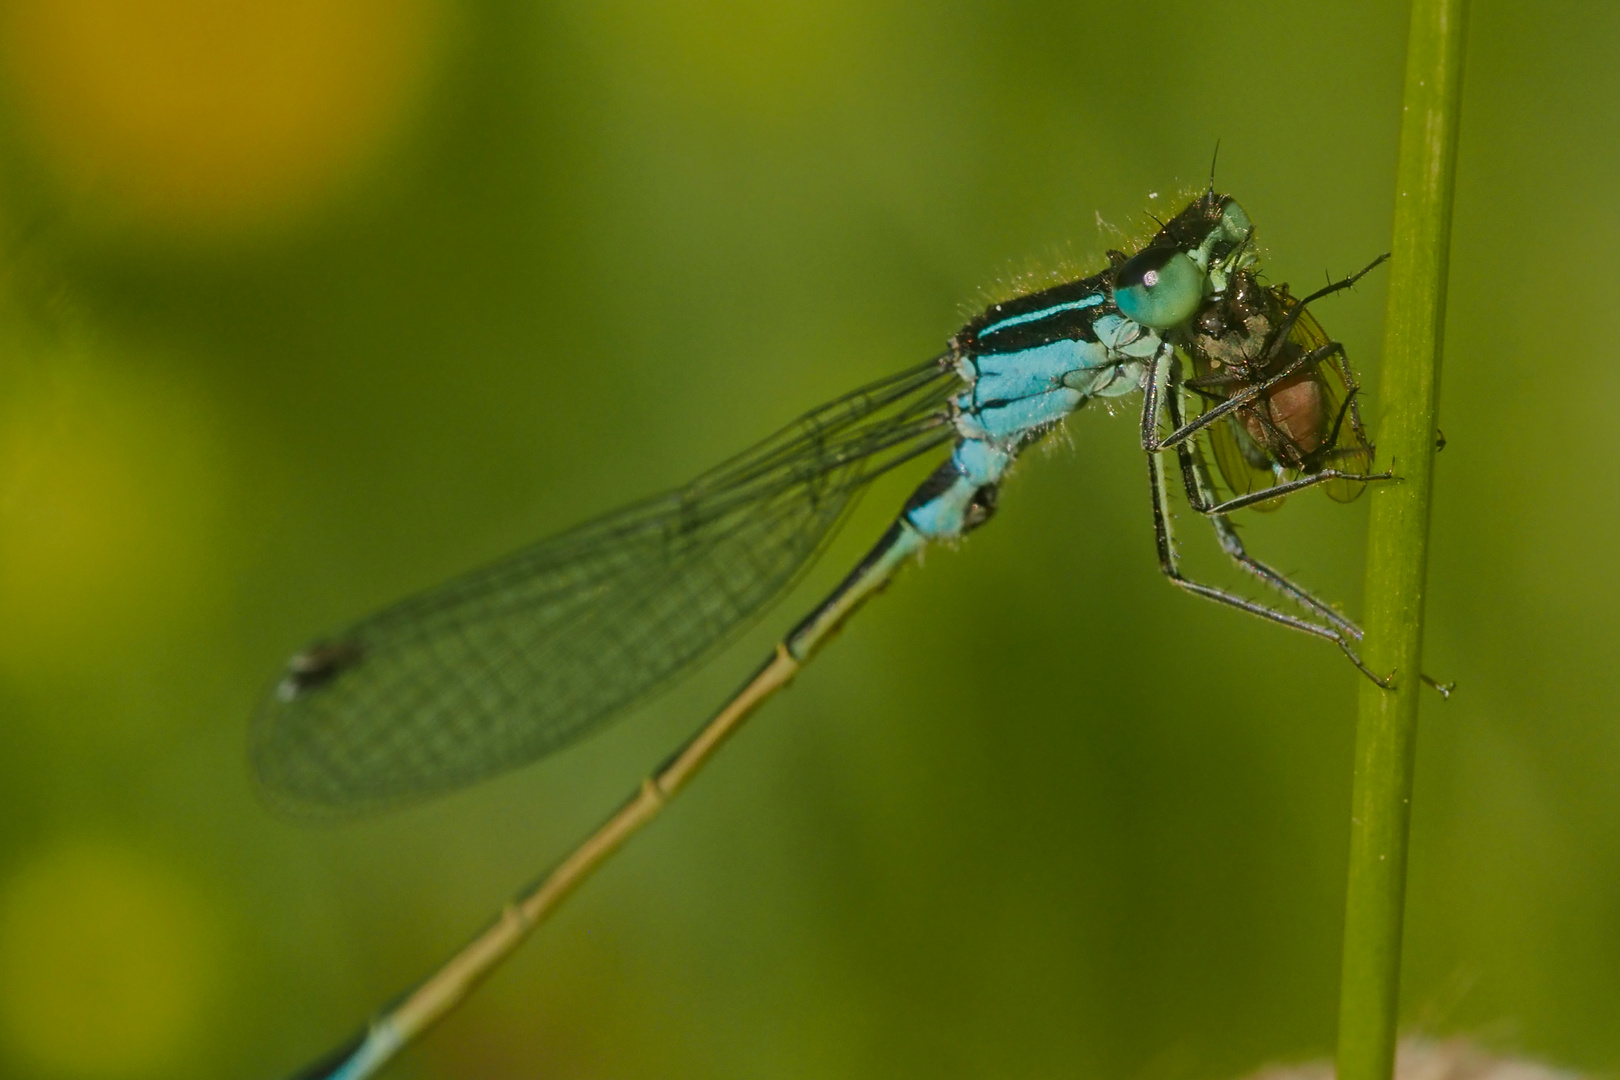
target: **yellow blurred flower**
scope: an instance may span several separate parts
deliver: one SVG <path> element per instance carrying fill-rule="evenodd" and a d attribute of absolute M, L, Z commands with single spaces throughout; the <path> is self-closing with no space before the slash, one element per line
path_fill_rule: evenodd
<path fill-rule="evenodd" d="M 0 63 L 13 83 L 26 126 L 61 182 L 105 211 L 140 223 L 195 233 L 277 220 L 315 203 L 366 161 L 411 112 L 437 51 L 443 0 L 267 0 L 255 4 L 225 0 L 17 0 L 0 8 Z"/>
<path fill-rule="evenodd" d="M 14 1055 L 48 1069 L 89 1076 L 117 1076 L 149 1071 L 175 1061 L 192 1049 L 218 1009 L 221 937 L 214 914 L 193 890 L 163 866 L 120 846 L 81 842 L 61 847 L 23 868 L 0 887 L 0 1030 Z"/>
<path fill-rule="evenodd" d="M 0 611 L 0 673 L 23 682 L 100 669 L 108 649 L 145 638 L 218 607 L 223 591 L 218 545 L 227 483 L 221 444 L 205 398 L 188 388 L 141 371 L 136 357 L 124 356 L 122 368 L 69 350 L 28 375 L 14 367 L 0 379 Z"/>

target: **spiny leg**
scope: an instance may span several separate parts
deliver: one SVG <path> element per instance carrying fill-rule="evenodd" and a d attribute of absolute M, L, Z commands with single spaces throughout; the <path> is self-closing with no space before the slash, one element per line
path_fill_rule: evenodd
<path fill-rule="evenodd" d="M 1162 574 L 1185 591 L 1336 644 L 1358 670 L 1382 688 L 1390 688 L 1391 682 L 1368 669 L 1351 644 L 1361 632 L 1331 608 L 1267 567 L 1247 557 L 1230 523 L 1220 516 L 1213 517 L 1223 547 L 1247 569 L 1317 613 L 1334 625 L 1325 626 L 1220 588 L 1187 579 L 1181 572 L 1175 551 L 1167 507 L 1168 499 L 1161 453 L 1148 449 L 1146 453 L 1156 545 Z M 1159 400 L 1176 401 L 1180 388 L 1174 381 L 1176 362 L 1164 363 L 1162 352 L 1151 364 L 1144 389 L 1143 432 L 1151 431 L 1158 425 L 1157 408 Z M 1179 413 L 1179 406 L 1172 406 L 1172 413 Z"/>
<path fill-rule="evenodd" d="M 1225 515 L 1229 511 L 1284 495 L 1325 479 L 1338 478 L 1366 481 L 1392 479 L 1391 473 L 1365 475 L 1340 473 L 1332 470 L 1221 503 L 1215 501 L 1215 489 L 1206 464 L 1194 451 L 1192 443 L 1183 442 L 1176 447 L 1185 490 L 1190 507 L 1207 517 L 1222 549 L 1243 569 L 1331 623 L 1343 634 L 1360 642 L 1364 632 L 1332 607 L 1286 577 L 1248 554 L 1235 528 Z M 1163 398 L 1172 424 L 1181 421 L 1179 364 L 1171 359 L 1167 391 Z M 1382 688 L 1388 689 L 1388 682 L 1373 675 L 1341 639 L 1337 642 L 1359 669 Z M 1443 683 L 1421 672 L 1420 679 L 1447 700 L 1456 682 Z"/>
<path fill-rule="evenodd" d="M 1350 635 L 1334 627 L 1320 625 L 1219 588 L 1190 580 L 1181 573 L 1173 549 L 1167 519 L 1164 511 L 1163 474 L 1159 458 L 1155 454 L 1148 457 L 1150 486 L 1152 492 L 1155 532 L 1161 570 L 1175 585 L 1192 594 L 1240 609 L 1256 616 L 1335 643 L 1364 675 L 1382 688 L 1388 688 L 1392 685 L 1387 678 L 1378 676 L 1362 662 L 1352 646 Z"/>
<path fill-rule="evenodd" d="M 1213 504 L 1213 491 L 1206 467 L 1184 443 L 1177 450 L 1189 502 L 1194 510 L 1206 516 L 1223 551 L 1242 569 L 1334 625 L 1340 632 L 1358 641 L 1363 637 L 1361 629 L 1325 602 L 1277 571 L 1248 554 L 1239 534 L 1226 515 L 1231 503 L 1246 505 L 1276 496 L 1283 485 L 1221 504 Z"/>
<path fill-rule="evenodd" d="M 1275 570 L 1248 555 L 1235 528 L 1225 516 L 1225 511 L 1284 494 L 1307 485 L 1299 483 L 1280 485 L 1263 492 L 1203 509 L 1198 500 L 1212 498 L 1213 486 L 1205 465 L 1184 445 L 1177 448 L 1190 502 L 1195 510 L 1207 515 L 1222 549 L 1242 568 L 1303 606 L 1319 614 L 1357 641 L 1363 640 L 1362 630 L 1331 607 Z M 1448 700 L 1456 682 L 1442 682 L 1424 673 L 1420 673 L 1420 680 Z M 1390 474 L 1365 475 L 1337 474 L 1342 478 L 1367 481 L 1392 478 Z M 1384 683 L 1374 678 L 1375 683 L 1387 689 Z M 1317 478 L 1329 478 L 1326 470 Z M 1358 663 L 1357 667 L 1365 673 L 1367 669 Z"/>
<path fill-rule="evenodd" d="M 1394 474 L 1390 472 L 1371 474 L 1345 472 L 1333 469 L 1325 469 L 1313 474 L 1211 505 L 1204 506 L 1194 505 L 1193 510 L 1206 515 L 1225 515 L 1250 506 L 1284 496 L 1326 481 L 1341 480 L 1363 483 L 1395 479 Z"/>
<path fill-rule="evenodd" d="M 1251 401 L 1261 393 L 1302 369 L 1309 363 L 1331 362 L 1345 379 L 1347 388 L 1345 407 L 1351 411 L 1354 431 L 1364 438 L 1358 411 L 1354 404 L 1359 388 L 1341 343 L 1331 340 L 1307 356 L 1292 362 L 1283 372 L 1247 389 L 1235 397 L 1242 402 Z M 1287 341 L 1299 319 L 1315 301 L 1352 287 L 1362 278 L 1391 257 L 1387 251 L 1356 273 L 1337 281 L 1332 281 L 1295 303 L 1278 326 L 1271 331 L 1260 351 L 1264 364 L 1268 365 Z M 1211 421 L 1211 414 L 1205 414 L 1187 426 L 1188 430 L 1174 432 L 1167 441 L 1167 446 L 1182 441 Z M 1342 408 L 1329 441 L 1335 441 L 1345 413 Z M 1224 408 L 1213 409 L 1210 413 L 1224 415 L 1234 407 L 1229 404 Z"/>
<path fill-rule="evenodd" d="M 1204 515 L 1224 515 L 1256 504 L 1263 503 L 1330 480 L 1342 480 L 1364 483 L 1397 479 L 1392 471 L 1369 474 L 1322 467 L 1298 478 L 1219 502 L 1207 468 L 1192 450 L 1190 440 L 1176 443 L 1187 498 L 1192 509 Z M 1332 430 L 1323 443 L 1322 457 L 1331 458 L 1336 452 L 1333 448 L 1352 399 L 1347 397 L 1345 405 L 1341 407 Z M 1286 434 L 1263 415 L 1257 413 L 1253 418 L 1278 440 L 1287 438 Z M 1178 396 L 1166 406 L 1172 425 L 1180 425 L 1182 415 Z M 1285 466 L 1296 471 L 1305 468 L 1309 458 L 1301 457 L 1297 462 L 1283 462 Z M 1200 471 L 1196 477 L 1192 465 L 1197 460 Z M 1172 384 L 1177 377 L 1173 372 Z"/>
<path fill-rule="evenodd" d="M 1331 606 L 1271 568 L 1248 555 L 1236 529 L 1224 515 L 1238 499 L 1218 504 L 1207 468 L 1190 441 L 1176 444 L 1176 448 L 1186 496 L 1192 509 L 1209 517 L 1221 549 L 1243 569 L 1307 609 L 1313 611 L 1356 640 L 1361 640 L 1362 630 Z M 1181 405 L 1182 384 L 1179 360 L 1172 354 L 1167 365 L 1163 388 L 1156 376 L 1151 380 L 1152 400 L 1144 404 L 1158 410 L 1161 401 L 1173 427 L 1181 426 L 1184 414 Z M 1279 488 L 1271 488 L 1254 496 L 1243 496 L 1243 505 L 1278 496 Z M 1143 420 L 1144 430 L 1157 426 L 1157 415 L 1148 415 L 1145 408 Z M 1283 495 L 1293 489 L 1283 484 Z"/>
<path fill-rule="evenodd" d="M 1195 452 L 1192 443 L 1180 443 L 1176 448 L 1187 499 L 1192 509 L 1208 518 L 1222 550 L 1241 568 L 1331 623 L 1344 633 L 1358 641 L 1362 638 L 1362 630 L 1332 607 L 1286 577 L 1248 554 L 1236 529 L 1225 515 L 1231 511 L 1289 493 L 1330 478 L 1381 479 L 1388 475 L 1361 477 L 1330 470 L 1223 502 L 1217 502 L 1213 483 L 1206 464 Z M 1172 366 L 1165 405 L 1171 424 L 1179 426 L 1182 414 L 1176 367 Z"/>
<path fill-rule="evenodd" d="M 1333 624 L 1344 634 L 1359 642 L 1364 638 L 1361 628 L 1321 600 L 1277 571 L 1248 555 L 1236 529 L 1225 515 L 1226 511 L 1282 495 L 1309 485 L 1298 481 L 1282 485 L 1205 509 L 1198 505 L 1198 497 L 1213 498 L 1213 486 L 1205 465 L 1185 443 L 1177 448 L 1192 508 L 1206 515 L 1222 548 L 1240 567 Z M 1455 682 L 1442 682 L 1420 671 L 1420 680 L 1433 689 L 1445 700 L 1457 686 Z M 1383 689 L 1391 688 L 1388 679 L 1381 680 L 1370 672 L 1353 652 L 1339 642 L 1356 667 Z M 1335 474 L 1340 478 L 1367 481 L 1393 478 L 1390 473 L 1370 475 Z M 1332 478 L 1333 470 L 1325 470 L 1307 481 Z M 1205 495 L 1197 496 L 1192 486 L 1196 482 Z"/>
<path fill-rule="evenodd" d="M 1359 271 L 1345 278 L 1333 281 L 1299 300 L 1268 338 L 1263 355 L 1268 355 L 1278 349 L 1288 337 L 1297 321 L 1311 303 L 1352 287 L 1362 278 L 1391 257 L 1387 251 Z"/>

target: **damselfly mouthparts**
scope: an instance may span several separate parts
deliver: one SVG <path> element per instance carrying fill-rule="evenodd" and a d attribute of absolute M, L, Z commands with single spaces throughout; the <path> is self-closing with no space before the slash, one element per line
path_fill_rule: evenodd
<path fill-rule="evenodd" d="M 1349 277 L 1301 299 L 1258 278 L 1250 219 L 1236 202 L 1211 190 L 1202 193 L 1133 254 L 1114 253 L 1104 272 L 993 305 L 961 329 L 938 357 L 813 410 L 761 443 L 676 490 L 607 515 L 346 627 L 295 656 L 256 716 L 251 743 L 255 769 L 271 800 L 298 813 L 331 813 L 389 805 L 441 792 L 537 759 L 605 722 L 688 670 L 785 591 L 818 552 L 861 488 L 907 460 L 949 447 L 949 455 L 916 490 L 883 536 L 835 590 L 788 633 L 756 675 L 606 823 L 445 966 L 380 1015 L 358 1039 L 304 1076 L 354 1080 L 368 1076 L 455 1004 L 607 856 L 660 810 L 757 706 L 788 681 L 853 611 L 930 543 L 963 537 L 993 515 L 999 484 L 1019 454 L 1092 398 L 1143 392 L 1141 426 L 1161 568 L 1182 589 L 1333 642 L 1370 678 L 1355 649 L 1361 631 L 1327 604 L 1247 554 L 1226 514 L 1320 484 L 1341 501 L 1389 473 L 1370 473 L 1373 452 L 1356 409 L 1356 381 L 1341 347 L 1325 335 L 1307 305 L 1356 281 Z M 1287 599 L 1291 611 L 1184 577 L 1172 542 L 1163 455 L 1173 451 L 1189 499 L 1236 563 Z M 1223 499 L 1204 460 L 1208 446 L 1230 493 Z M 1186 419 L 1184 404 L 1200 401 L 1200 415 Z"/>

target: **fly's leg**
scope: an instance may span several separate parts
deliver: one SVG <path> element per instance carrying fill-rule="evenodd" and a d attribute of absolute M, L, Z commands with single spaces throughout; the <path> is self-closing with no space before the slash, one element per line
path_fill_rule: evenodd
<path fill-rule="evenodd" d="M 1300 300 L 1273 332 L 1267 343 L 1266 354 L 1274 351 L 1287 339 L 1299 317 L 1310 304 L 1325 297 L 1350 288 L 1374 269 L 1390 258 L 1390 254 L 1386 252 L 1375 259 L 1361 270 L 1345 278 L 1331 282 Z"/>
<path fill-rule="evenodd" d="M 1157 429 L 1161 399 L 1169 404 L 1172 417 L 1179 416 L 1179 363 L 1163 351 L 1152 361 L 1144 388 L 1143 439 L 1147 459 L 1155 539 L 1161 572 L 1176 586 L 1192 594 L 1245 611 L 1249 614 L 1334 643 L 1361 673 L 1384 690 L 1392 686 L 1391 679 L 1374 673 L 1361 659 L 1352 644 L 1362 636 L 1359 628 L 1281 575 L 1248 556 L 1230 523 L 1222 516 L 1211 516 L 1224 550 L 1249 571 L 1324 618 L 1330 625 L 1324 625 L 1252 600 L 1219 587 L 1193 581 L 1181 574 L 1167 508 L 1168 496 L 1161 452 L 1150 445 L 1148 435 Z M 1189 448 L 1178 448 L 1178 457 L 1184 453 L 1184 479 L 1191 485 L 1198 479 L 1197 463 Z"/>
<path fill-rule="evenodd" d="M 1362 483 L 1395 479 L 1394 473 L 1388 471 L 1374 474 L 1353 473 L 1332 469 L 1325 469 L 1316 473 L 1222 502 L 1204 505 L 1195 504 L 1191 507 L 1198 513 L 1214 516 L 1226 514 L 1331 480 L 1343 480 Z M 1175 448 L 1180 452 L 1185 444 Z"/>

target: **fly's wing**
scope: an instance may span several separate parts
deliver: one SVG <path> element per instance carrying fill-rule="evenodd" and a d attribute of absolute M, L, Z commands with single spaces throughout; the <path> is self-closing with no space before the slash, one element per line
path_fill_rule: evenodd
<path fill-rule="evenodd" d="M 1324 404 L 1326 415 L 1333 418 L 1343 417 L 1334 449 L 1325 462 L 1325 467 L 1361 474 L 1370 473 L 1373 453 L 1362 423 L 1356 402 L 1348 396 L 1351 376 L 1345 357 L 1335 354 L 1317 365 L 1317 373 L 1324 391 Z M 1289 336 L 1306 353 L 1325 346 L 1332 341 L 1308 309 L 1301 312 Z M 1354 501 L 1366 488 L 1365 482 L 1334 479 L 1322 485 L 1333 500 L 1343 503 Z"/>
<path fill-rule="evenodd" d="M 782 593 L 817 553 L 857 494 L 873 477 L 952 438 L 943 406 L 959 385 L 950 367 L 935 361 L 864 388 L 807 414 L 763 442 L 679 489 L 597 519 L 346 627 L 294 657 L 284 678 L 262 703 L 252 724 L 251 757 L 260 782 L 274 804 L 296 814 L 329 815 L 398 804 L 448 790 L 537 759 L 598 726 L 697 663 Z"/>
<path fill-rule="evenodd" d="M 1253 440 L 1236 414 L 1211 424 L 1210 440 L 1219 472 L 1234 497 L 1245 495 L 1271 487 L 1279 480 L 1270 466 L 1266 451 Z M 1252 505 L 1248 508 L 1268 513 L 1282 505 L 1282 499 L 1272 499 Z"/>
<path fill-rule="evenodd" d="M 1329 418 L 1343 417 L 1333 451 L 1326 456 L 1323 466 L 1353 473 L 1369 473 L 1373 456 L 1357 406 L 1348 391 L 1354 381 L 1344 357 L 1336 354 L 1319 363 L 1314 373 L 1322 389 L 1324 410 Z M 1220 475 L 1234 497 L 1263 490 L 1299 475 L 1291 470 L 1279 475 L 1267 450 L 1252 438 L 1237 413 L 1210 426 L 1209 440 Z M 1331 340 L 1309 309 L 1300 312 L 1289 333 L 1289 340 L 1305 354 L 1328 345 Z M 1366 487 L 1364 482 L 1334 479 L 1322 485 L 1333 499 L 1340 502 L 1354 501 Z M 1273 294 L 1285 313 L 1292 311 L 1298 302 L 1278 290 Z M 1253 504 L 1250 509 L 1268 512 L 1279 508 L 1285 500 L 1280 498 Z M 1204 412 L 1219 403 L 1205 399 Z"/>

